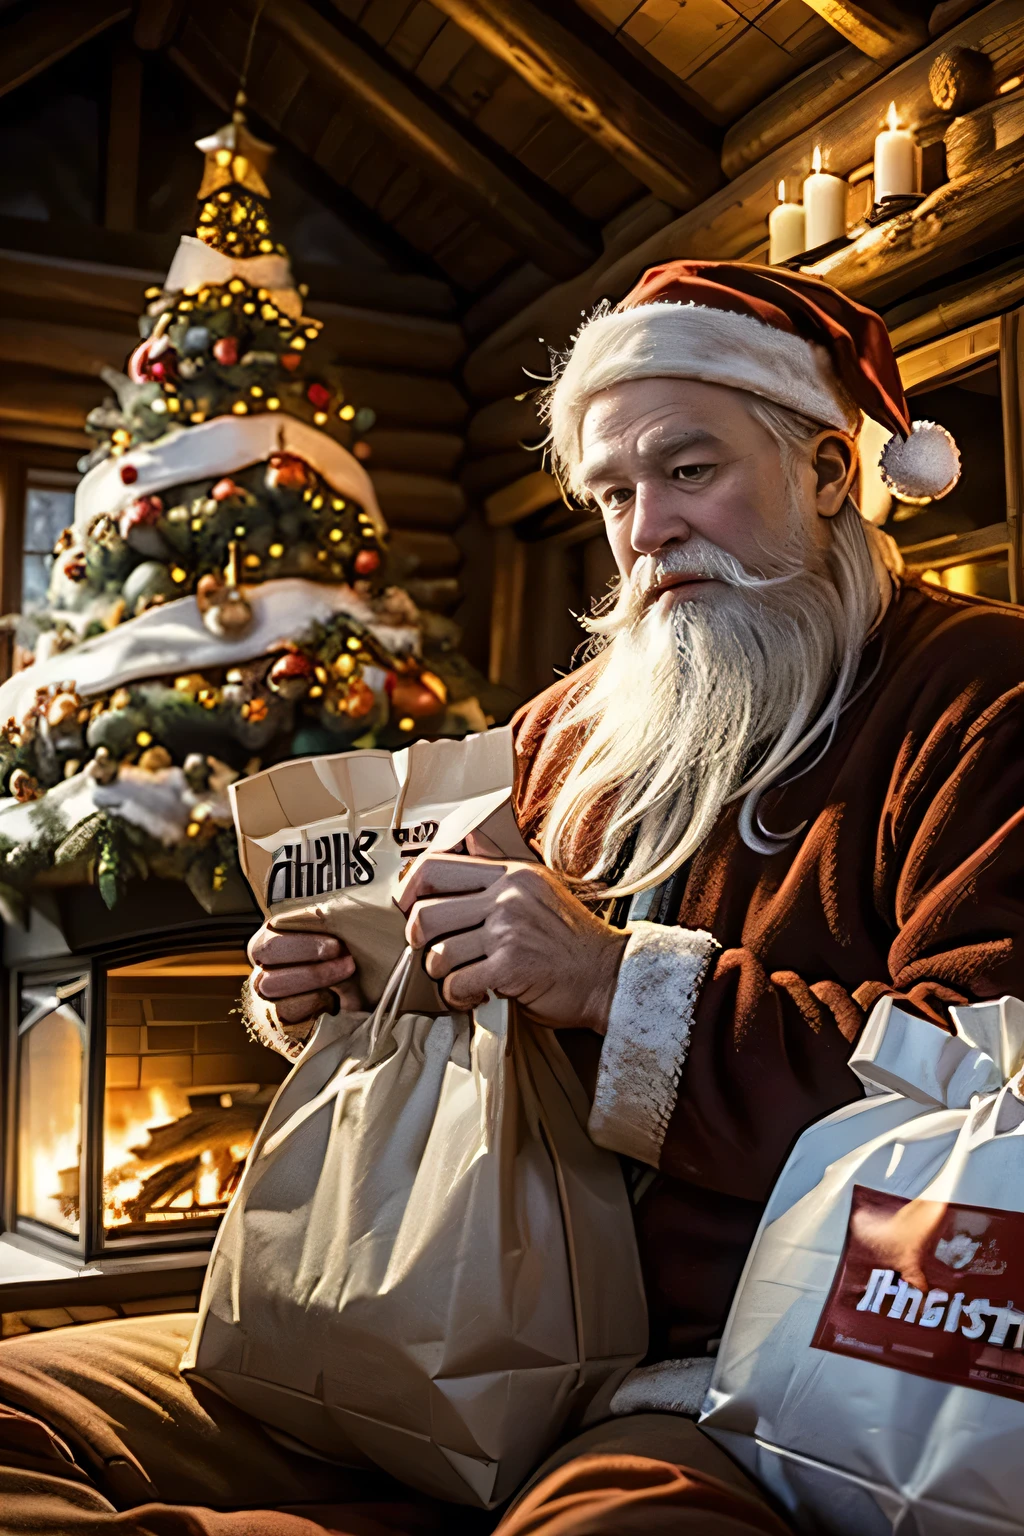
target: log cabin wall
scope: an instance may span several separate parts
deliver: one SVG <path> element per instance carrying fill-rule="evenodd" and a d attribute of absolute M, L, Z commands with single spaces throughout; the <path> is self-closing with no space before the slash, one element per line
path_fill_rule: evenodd
<path fill-rule="evenodd" d="M 594 519 L 562 504 L 544 467 L 536 419 L 521 395 L 598 299 L 619 297 L 647 264 L 677 256 L 765 260 L 766 222 L 780 179 L 798 186 L 820 141 L 835 172 L 856 175 L 866 193 L 874 135 L 892 98 L 922 143 L 927 204 L 868 233 L 812 269 L 884 311 L 904 352 L 1024 302 L 1018 247 L 1023 246 L 1024 0 L 909 0 L 557 0 L 111 0 L 8 0 L 0 19 L 0 148 L 6 172 L 0 195 L 0 593 L 6 613 L 18 606 L 25 478 L 56 486 L 69 478 L 102 366 L 122 364 L 133 339 L 141 289 L 162 275 L 190 209 L 197 167 L 188 143 L 229 109 L 252 33 L 247 109 L 255 127 L 275 144 L 274 215 L 356 395 L 380 414 L 371 469 L 396 541 L 464 627 L 466 652 L 525 697 L 568 664 L 581 635 L 573 616 L 607 585 L 612 565 Z M 1005 321 L 1000 346 L 1008 462 L 1019 458 L 1016 322 Z M 1007 528 L 1021 499 L 1013 484 L 1007 495 Z"/>

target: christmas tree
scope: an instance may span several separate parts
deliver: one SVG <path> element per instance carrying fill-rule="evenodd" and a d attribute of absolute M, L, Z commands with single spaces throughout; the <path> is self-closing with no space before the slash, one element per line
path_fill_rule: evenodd
<path fill-rule="evenodd" d="M 421 606 L 430 587 L 396 566 L 365 462 L 372 454 L 373 411 L 347 398 L 338 368 L 319 356 L 321 323 L 303 314 L 304 288 L 295 287 L 286 250 L 271 232 L 265 174 L 271 148 L 249 133 L 240 104 L 231 123 L 197 145 L 206 156 L 194 233 L 184 235 L 162 289 L 148 289 L 138 345 L 123 374 L 103 374 L 113 393 L 86 421 L 97 445 L 82 462 L 73 523 L 57 541 L 47 606 L 22 618 L 17 641 L 29 664 L 0 688 L 0 909 L 13 916 L 33 881 L 94 881 L 111 907 L 133 874 L 182 877 L 210 912 L 237 904 L 240 889 L 227 789 L 234 780 L 284 758 L 376 746 L 394 749 L 416 736 L 463 735 L 508 714 L 513 699 L 491 686 L 458 654 L 458 626 Z"/>

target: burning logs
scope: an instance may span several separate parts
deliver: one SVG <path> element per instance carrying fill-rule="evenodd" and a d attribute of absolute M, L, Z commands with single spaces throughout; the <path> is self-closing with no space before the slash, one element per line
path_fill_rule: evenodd
<path fill-rule="evenodd" d="M 237 1186 L 245 1159 L 267 1107 L 263 1096 L 233 1103 L 230 1107 L 200 1107 L 167 1124 L 150 1128 L 146 1144 L 131 1148 L 131 1159 L 107 1171 L 104 1180 L 105 1225 L 113 1226 L 219 1213 Z"/>

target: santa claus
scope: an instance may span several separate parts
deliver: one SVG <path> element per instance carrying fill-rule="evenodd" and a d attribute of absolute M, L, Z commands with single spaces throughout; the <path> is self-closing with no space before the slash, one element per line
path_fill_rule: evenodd
<path fill-rule="evenodd" d="M 800 1129 L 863 1092 L 846 1061 L 872 1004 L 883 995 L 948 1029 L 948 1006 L 1024 990 L 1024 704 L 1024 627 L 1019 613 L 905 579 L 893 545 L 858 514 L 858 437 L 865 416 L 890 430 L 882 475 L 904 499 L 938 498 L 956 483 L 960 459 L 949 435 L 931 423 L 911 423 L 887 332 L 880 318 L 813 278 L 721 263 L 676 262 L 651 270 L 617 307 L 602 306 L 581 328 L 544 397 L 553 465 L 568 493 L 603 519 L 620 577 L 588 622 L 593 656 L 517 716 L 518 820 L 543 863 L 509 863 L 478 843 L 467 855 L 422 858 L 405 887 L 408 935 L 453 1006 L 470 1006 L 489 990 L 512 997 L 561 1035 L 592 1095 L 591 1136 L 629 1161 L 651 1322 L 651 1355 L 615 1398 L 622 1416 L 565 1447 L 499 1527 L 503 1534 L 784 1531 L 766 1499 L 693 1424 L 733 1290 L 773 1180 Z M 358 978 L 335 938 L 263 928 L 250 947 L 265 1029 L 303 1037 L 323 1010 L 359 1005 Z M 421 1507 L 416 1530 L 449 1528 Z"/>

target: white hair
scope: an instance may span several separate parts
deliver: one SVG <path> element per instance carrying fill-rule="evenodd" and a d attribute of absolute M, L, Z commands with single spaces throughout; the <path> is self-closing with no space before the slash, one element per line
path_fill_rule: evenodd
<path fill-rule="evenodd" d="M 599 882 L 608 896 L 624 896 L 659 883 L 680 867 L 702 843 L 725 804 L 741 798 L 740 833 L 754 851 L 771 853 L 780 843 L 757 824 L 757 801 L 819 741 L 828 741 L 853 690 L 865 641 L 887 607 L 899 558 L 889 539 L 863 520 L 851 498 L 830 521 L 827 549 L 814 545 L 797 495 L 796 470 L 821 425 L 757 397 L 748 397 L 749 410 L 778 444 L 793 512 L 791 531 L 781 550 L 766 551 L 762 570 L 751 571 L 701 535 L 638 562 L 585 623 L 600 663 L 587 684 L 569 694 L 547 734 L 543 751 L 571 758 L 540 828 L 541 853 L 547 865 L 586 882 Z M 716 579 L 715 598 L 647 604 L 652 584 L 674 568 Z"/>

